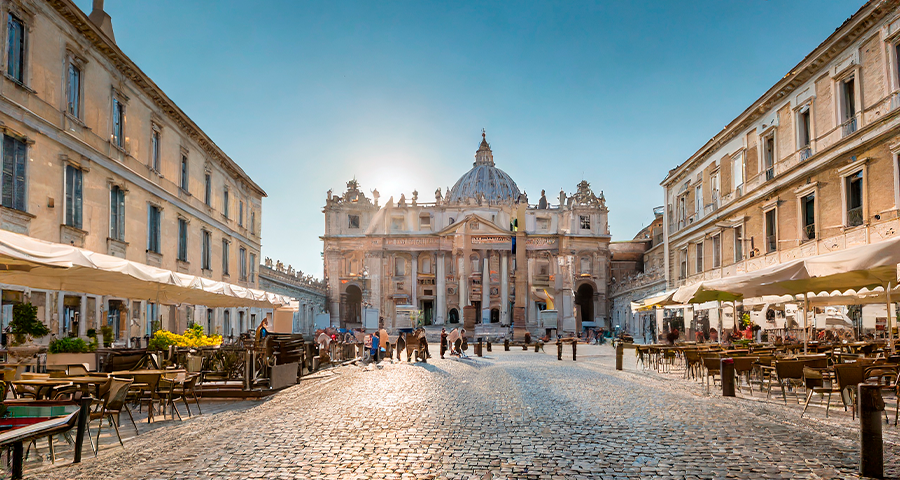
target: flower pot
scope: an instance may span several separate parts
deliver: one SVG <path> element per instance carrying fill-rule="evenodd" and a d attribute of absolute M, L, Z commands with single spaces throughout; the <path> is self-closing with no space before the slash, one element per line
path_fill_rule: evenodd
<path fill-rule="evenodd" d="M 47 365 L 67 365 L 84 364 L 90 372 L 96 370 L 96 353 L 56 353 L 56 354 L 47 354 Z"/>
<path fill-rule="evenodd" d="M 31 341 L 17 346 L 9 346 L 7 349 L 9 360 L 13 363 L 26 363 L 33 359 L 45 346 L 32 343 Z"/>

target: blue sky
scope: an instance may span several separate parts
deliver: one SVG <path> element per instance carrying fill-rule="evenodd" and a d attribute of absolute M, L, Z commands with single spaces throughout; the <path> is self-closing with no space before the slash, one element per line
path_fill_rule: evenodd
<path fill-rule="evenodd" d="M 793 67 L 863 4 L 859 1 L 752 0 L 741 2 L 705 1 L 506 2 L 350 1 L 106 0 L 118 45 L 270 195 L 263 203 L 263 254 L 320 277 L 325 192 L 332 187 L 338 193 L 354 175 L 366 191 L 377 188 L 383 199 L 416 190 L 429 201 L 436 187 L 450 187 L 471 165 L 484 127 L 496 161 L 536 203 L 542 188 L 554 199 L 562 187 L 570 194 L 583 178 L 606 195 L 613 240 L 628 240 L 653 219 L 651 209 L 663 203 L 660 182 L 669 170 L 685 160 Z M 75 0 L 89 14 L 92 0 Z"/>

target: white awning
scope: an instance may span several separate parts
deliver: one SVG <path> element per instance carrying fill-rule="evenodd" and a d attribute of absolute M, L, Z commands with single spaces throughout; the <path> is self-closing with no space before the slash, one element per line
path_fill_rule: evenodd
<path fill-rule="evenodd" d="M 70 291 L 127 298 L 148 300 L 164 304 L 192 304 L 210 307 L 255 307 L 270 308 L 289 304 L 290 297 L 163 269 L 63 244 L 48 242 L 0 229 L 0 282 L 33 288 Z"/>

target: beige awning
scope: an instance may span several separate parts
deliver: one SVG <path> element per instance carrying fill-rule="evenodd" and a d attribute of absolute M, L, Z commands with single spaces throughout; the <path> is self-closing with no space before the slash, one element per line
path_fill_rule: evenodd
<path fill-rule="evenodd" d="M 43 241 L 16 233 L 0 230 L 0 282 L 40 289 L 72 291 L 134 299 L 143 299 L 164 304 L 192 304 L 213 307 L 255 307 L 270 308 L 288 304 L 291 298 L 285 296 L 186 274 L 179 273 L 67 245 Z"/>
<path fill-rule="evenodd" d="M 631 302 L 633 310 L 654 308 L 660 306 L 679 304 L 672 299 L 677 290 L 671 290 L 655 293 L 641 299 Z"/>
<path fill-rule="evenodd" d="M 714 280 L 700 282 L 679 288 L 673 299 L 680 303 L 700 303 L 713 300 L 729 301 L 747 297 L 774 295 L 818 294 L 840 291 L 870 289 L 890 283 L 895 285 L 897 281 L 897 267 L 900 262 L 900 237 L 880 242 L 786 262 L 752 272 Z"/>

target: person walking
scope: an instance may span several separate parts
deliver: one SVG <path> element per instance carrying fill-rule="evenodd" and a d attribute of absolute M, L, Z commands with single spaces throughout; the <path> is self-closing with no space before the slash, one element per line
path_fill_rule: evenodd
<path fill-rule="evenodd" d="M 374 362 L 378 363 L 379 359 L 380 349 L 380 343 L 379 334 L 377 331 L 372 334 L 371 347 L 371 356 Z"/>
<path fill-rule="evenodd" d="M 440 358 L 444 360 L 444 356 L 447 349 L 448 339 L 448 335 L 445 328 L 442 327 L 440 335 Z"/>
<path fill-rule="evenodd" d="M 419 334 L 419 355 L 423 363 L 427 363 L 427 360 L 430 356 L 426 334 L 424 328 L 421 328 Z"/>
<path fill-rule="evenodd" d="M 466 330 L 461 328 L 460 333 L 460 357 L 464 357 L 463 356 L 467 357 L 464 352 L 466 351 L 468 347 L 468 343 L 466 335 Z"/>
<path fill-rule="evenodd" d="M 451 355 L 459 355 L 460 350 L 459 333 L 458 329 L 454 328 L 451 332 L 448 337 L 448 342 L 450 346 L 451 350 Z"/>
<path fill-rule="evenodd" d="M 402 351 L 406 348 L 406 344 L 405 333 L 401 332 L 398 336 L 395 349 L 397 353 L 397 357 L 398 363 L 401 359 Z"/>

